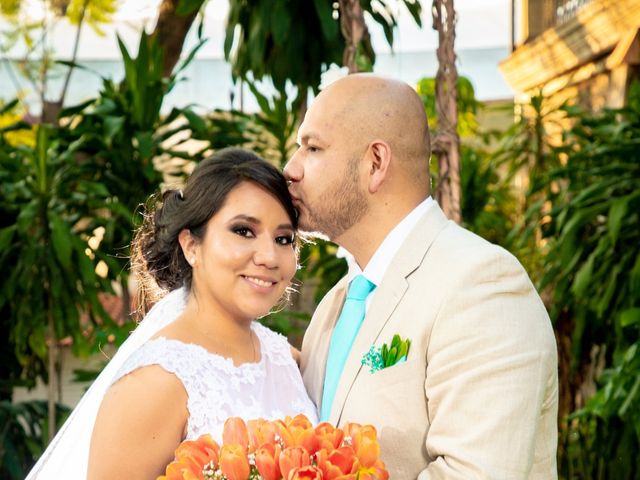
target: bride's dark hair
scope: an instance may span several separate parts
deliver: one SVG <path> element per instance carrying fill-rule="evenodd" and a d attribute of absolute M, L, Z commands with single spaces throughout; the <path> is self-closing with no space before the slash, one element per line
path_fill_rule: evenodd
<path fill-rule="evenodd" d="M 241 183 L 247 181 L 255 183 L 276 197 L 287 213 L 294 228 L 298 227 L 296 212 L 289 195 L 286 180 L 277 168 L 250 151 L 229 148 L 222 150 L 198 164 L 188 179 L 183 190 L 167 190 L 159 198 L 153 195 L 147 205 L 142 226 L 135 233 L 131 248 L 131 265 L 138 281 L 138 309 L 141 314 L 164 293 L 183 286 L 191 288 L 192 270 L 181 249 L 178 239 L 181 230 L 188 229 L 197 240 L 204 237 L 208 220 L 223 207 L 229 193 Z"/>

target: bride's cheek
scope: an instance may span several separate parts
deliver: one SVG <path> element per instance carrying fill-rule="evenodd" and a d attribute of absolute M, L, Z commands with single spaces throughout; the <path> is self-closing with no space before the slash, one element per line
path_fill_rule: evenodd
<path fill-rule="evenodd" d="M 295 275 L 297 271 L 298 267 L 298 261 L 296 253 L 292 250 L 287 256 L 286 268 L 286 272 L 287 272 L 284 276 L 288 283 L 290 283 Z"/>

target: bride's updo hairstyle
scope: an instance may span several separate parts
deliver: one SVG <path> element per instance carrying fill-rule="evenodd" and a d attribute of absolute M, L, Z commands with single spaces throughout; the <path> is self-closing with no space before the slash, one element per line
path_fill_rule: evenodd
<path fill-rule="evenodd" d="M 205 235 L 207 223 L 223 206 L 229 193 L 242 182 L 249 181 L 259 186 L 276 197 L 287 213 L 294 230 L 298 227 L 296 212 L 291 200 L 285 178 L 278 169 L 252 152 L 240 149 L 231 148 L 222 150 L 200 162 L 189 177 L 183 190 L 166 190 L 159 200 L 155 195 L 146 210 L 143 223 L 134 236 L 131 250 L 132 268 L 139 282 L 139 309 L 143 311 L 167 292 L 183 286 L 191 288 L 192 268 L 184 256 L 178 240 L 181 230 L 188 229 L 195 238 L 202 240 Z"/>

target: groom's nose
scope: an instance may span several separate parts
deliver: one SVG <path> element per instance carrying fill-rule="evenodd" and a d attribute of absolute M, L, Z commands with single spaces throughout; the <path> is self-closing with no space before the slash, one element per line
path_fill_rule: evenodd
<path fill-rule="evenodd" d="M 288 181 L 292 182 L 296 182 L 301 180 L 303 175 L 303 171 L 301 163 L 299 154 L 301 149 L 299 147 L 296 151 L 286 164 L 283 171 L 285 177 Z"/>

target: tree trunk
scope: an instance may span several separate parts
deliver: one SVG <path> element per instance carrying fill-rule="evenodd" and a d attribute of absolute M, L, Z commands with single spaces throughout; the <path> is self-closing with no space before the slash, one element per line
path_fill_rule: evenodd
<path fill-rule="evenodd" d="M 439 45 L 437 49 L 438 67 L 436 78 L 436 110 L 438 121 L 438 131 L 434 140 L 434 153 L 438 159 L 439 173 L 439 178 L 435 196 L 446 215 L 457 223 L 461 223 L 460 141 L 457 131 L 457 84 L 458 76 L 455 63 L 456 57 L 454 46 L 456 21 L 453 0 L 433 0 L 433 28 L 438 32 L 439 40 Z"/>
<path fill-rule="evenodd" d="M 52 101 L 44 100 L 44 97 L 42 97 L 42 109 L 41 122 L 47 124 L 56 125 L 58 120 L 58 115 L 62 108 L 62 104 L 58 101 Z"/>
<path fill-rule="evenodd" d="M 74 42 L 74 44 L 71 61 L 72 65 L 76 63 L 79 48 L 81 33 L 88 6 L 90 0 L 83 0 L 82 8 Z M 65 99 L 69 86 L 72 74 L 75 67 L 73 66 L 69 66 L 67 72 L 60 97 L 58 101 L 60 110 L 64 104 Z"/>
<path fill-rule="evenodd" d="M 163 0 L 159 8 L 159 17 L 154 31 L 151 37 L 157 37 L 159 44 L 162 48 L 164 54 L 163 59 L 163 74 L 166 78 L 171 74 L 180 57 L 182 51 L 185 38 L 195 19 L 198 13 L 198 9 L 184 16 L 180 16 L 176 14 L 176 8 L 181 0 Z"/>
<path fill-rule="evenodd" d="M 357 54 L 359 45 L 368 32 L 364 17 L 363 11 L 359 0 L 339 0 L 340 12 L 340 23 L 342 35 L 345 40 L 345 48 L 343 56 L 343 65 L 349 68 L 349 74 L 360 72 L 357 63 Z"/>

